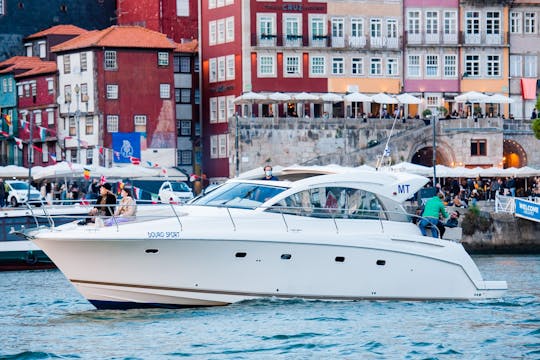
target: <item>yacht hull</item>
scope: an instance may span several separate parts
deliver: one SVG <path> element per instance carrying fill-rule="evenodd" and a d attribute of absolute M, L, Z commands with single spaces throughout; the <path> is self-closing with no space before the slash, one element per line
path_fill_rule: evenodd
<path fill-rule="evenodd" d="M 83 296 L 100 309 L 144 307 L 189 307 L 225 305 L 243 300 L 269 297 L 338 300 L 382 299 L 387 300 L 460 300 L 500 298 L 506 290 L 506 282 L 489 282 L 483 281 L 476 266 L 460 244 L 417 236 L 402 237 L 379 234 L 342 234 L 337 242 L 332 243 L 324 234 L 315 234 L 306 241 L 304 236 L 292 233 L 275 234 L 274 238 L 253 239 L 253 233 L 235 233 L 235 239 L 194 237 L 178 239 L 92 238 L 76 239 L 39 236 L 33 241 L 47 253 Z"/>

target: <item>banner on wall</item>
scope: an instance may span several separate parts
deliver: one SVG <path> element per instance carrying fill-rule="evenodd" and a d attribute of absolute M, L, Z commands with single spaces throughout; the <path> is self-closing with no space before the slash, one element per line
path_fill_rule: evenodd
<path fill-rule="evenodd" d="M 114 157 L 114 163 L 131 163 L 131 158 L 141 158 L 141 148 L 140 133 L 112 133 L 113 146 L 113 150 L 117 156 Z"/>

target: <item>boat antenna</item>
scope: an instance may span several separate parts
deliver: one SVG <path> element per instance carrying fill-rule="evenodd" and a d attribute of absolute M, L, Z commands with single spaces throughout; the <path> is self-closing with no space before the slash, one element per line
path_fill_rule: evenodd
<path fill-rule="evenodd" d="M 384 149 L 382 154 L 377 161 L 376 170 L 378 171 L 381 166 L 383 165 L 384 159 L 386 157 L 390 157 L 390 153 L 389 144 L 391 137 L 392 137 L 395 126 L 401 112 L 401 108 L 400 111 L 396 112 L 394 118 L 391 130 L 389 135 L 386 141 Z M 401 103 L 399 102 L 396 104 L 400 107 L 401 107 Z"/>

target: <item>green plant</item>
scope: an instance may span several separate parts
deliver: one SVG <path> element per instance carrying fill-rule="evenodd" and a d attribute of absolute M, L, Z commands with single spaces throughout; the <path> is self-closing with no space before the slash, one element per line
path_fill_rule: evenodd
<path fill-rule="evenodd" d="M 430 109 L 426 109 L 422 111 L 422 114 L 423 118 L 427 118 L 431 116 L 432 115 L 432 111 Z"/>
<path fill-rule="evenodd" d="M 437 108 L 441 116 L 446 116 L 448 113 L 448 109 L 442 106 L 441 106 Z"/>
<path fill-rule="evenodd" d="M 461 223 L 462 230 L 464 235 L 473 235 L 476 231 L 485 232 L 489 230 L 493 222 L 489 215 L 484 215 L 477 206 L 471 206 L 465 215 Z"/>
<path fill-rule="evenodd" d="M 536 138 L 540 140 L 540 118 L 536 118 L 538 119 L 533 120 L 531 126 L 533 132 Z"/>

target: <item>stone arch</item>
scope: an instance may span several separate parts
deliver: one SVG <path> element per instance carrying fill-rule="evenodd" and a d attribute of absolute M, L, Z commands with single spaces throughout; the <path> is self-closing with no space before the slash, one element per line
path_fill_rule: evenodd
<path fill-rule="evenodd" d="M 432 166 L 433 162 L 433 144 L 430 142 L 424 140 L 413 147 L 409 158 L 411 163 L 427 166 Z M 455 155 L 450 145 L 444 141 L 440 141 L 438 140 L 436 145 L 437 149 L 436 154 L 436 164 L 444 165 L 451 167 L 455 165 Z"/>
<path fill-rule="evenodd" d="M 528 163 L 527 154 L 522 145 L 515 140 L 511 139 L 504 139 L 503 144 L 503 168 L 514 167 L 518 168 L 520 167 L 527 166 Z"/>

